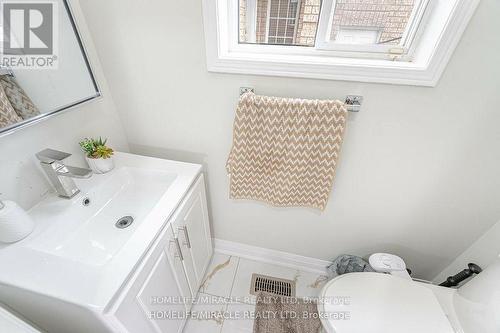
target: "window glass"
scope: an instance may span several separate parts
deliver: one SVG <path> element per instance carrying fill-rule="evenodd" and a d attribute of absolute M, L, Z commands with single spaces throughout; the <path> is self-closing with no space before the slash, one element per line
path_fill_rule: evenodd
<path fill-rule="evenodd" d="M 402 43 L 405 32 L 411 22 L 412 14 L 420 0 L 323 0 L 331 5 L 323 7 L 331 9 L 331 13 L 321 13 L 322 0 L 239 0 L 239 43 L 246 43 L 309 46 L 316 46 L 316 38 L 324 38 L 326 42 L 342 44 L 378 44 L 397 45 Z M 326 38 L 317 35 L 320 20 L 327 20 L 328 29 Z"/>
<path fill-rule="evenodd" d="M 334 9 L 330 35 L 330 41 L 334 41 L 340 43 L 350 43 L 349 39 L 345 38 L 347 32 L 351 33 L 353 37 L 351 41 L 354 44 L 392 44 L 396 45 L 400 43 L 402 39 L 410 18 L 416 1 L 414 0 L 373 0 L 369 1 L 349 0 L 337 0 Z"/>
<path fill-rule="evenodd" d="M 314 46 L 321 4 L 321 0 L 239 0 L 239 15 L 240 43 L 273 44 L 285 45 Z"/>

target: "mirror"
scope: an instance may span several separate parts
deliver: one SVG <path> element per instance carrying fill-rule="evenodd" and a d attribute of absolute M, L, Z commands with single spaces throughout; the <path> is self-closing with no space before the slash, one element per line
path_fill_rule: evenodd
<path fill-rule="evenodd" d="M 68 109 L 99 97 L 100 92 L 67 0 L 43 1 L 32 2 L 34 3 L 10 1 L 1 3 L 0 40 L 0 136 L 47 118 Z"/>

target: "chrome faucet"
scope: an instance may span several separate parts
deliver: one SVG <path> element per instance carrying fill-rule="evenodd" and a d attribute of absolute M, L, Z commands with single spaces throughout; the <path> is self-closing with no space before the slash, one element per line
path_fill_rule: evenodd
<path fill-rule="evenodd" d="M 72 178 L 90 178 L 92 175 L 92 170 L 78 167 L 66 166 L 62 161 L 72 155 L 71 154 L 51 149 L 46 149 L 37 153 L 36 156 L 40 161 L 42 167 L 52 184 L 55 188 L 60 197 L 67 198 L 71 198 L 80 192 Z"/>

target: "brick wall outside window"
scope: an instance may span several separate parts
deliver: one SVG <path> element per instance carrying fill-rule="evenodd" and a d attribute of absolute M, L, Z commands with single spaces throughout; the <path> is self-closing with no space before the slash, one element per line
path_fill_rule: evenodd
<path fill-rule="evenodd" d="M 247 0 L 239 0 L 239 41 L 243 43 L 247 41 L 246 20 Z"/>
<path fill-rule="evenodd" d="M 256 41 L 258 43 L 266 43 L 267 24 L 268 2 L 268 0 L 258 0 L 257 3 L 257 8 Z"/>
<path fill-rule="evenodd" d="M 315 40 L 317 27 L 319 20 L 319 16 L 321 4 L 321 0 L 302 0 L 300 13 L 299 14 L 299 20 L 296 37 L 296 43 L 300 45 L 311 46 L 315 45 Z"/>
<path fill-rule="evenodd" d="M 405 30 L 416 0 L 337 0 L 332 28 L 332 39 L 334 39 L 341 28 L 379 30 L 379 42 L 386 42 L 389 44 L 398 44 Z M 300 0 L 300 10 L 293 44 L 299 45 L 314 46 L 321 4 L 321 0 Z M 257 0 L 257 8 L 256 43 L 266 43 L 268 2 L 273 0 Z M 245 20 L 245 9 L 246 0 L 240 0 L 240 16 L 240 20 Z M 246 41 L 246 32 L 242 30 L 240 25 L 240 41 Z"/>
<path fill-rule="evenodd" d="M 337 0 L 332 29 L 332 38 L 334 39 L 339 30 L 344 27 L 349 28 L 361 28 L 375 29 L 379 30 L 380 34 L 379 42 L 385 42 L 394 40 L 388 44 L 398 44 L 404 32 L 413 9 L 415 0 Z"/>

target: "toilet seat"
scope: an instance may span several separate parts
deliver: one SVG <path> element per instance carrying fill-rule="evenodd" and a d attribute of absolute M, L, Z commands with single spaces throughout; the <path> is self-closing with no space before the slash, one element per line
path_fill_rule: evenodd
<path fill-rule="evenodd" d="M 399 277 L 380 273 L 351 273 L 337 277 L 331 281 L 323 288 L 318 305 L 319 311 L 323 325 L 328 333 L 361 333 L 366 332 L 379 333 L 455 333 L 433 292 L 427 288 L 410 280 L 403 279 Z"/>

